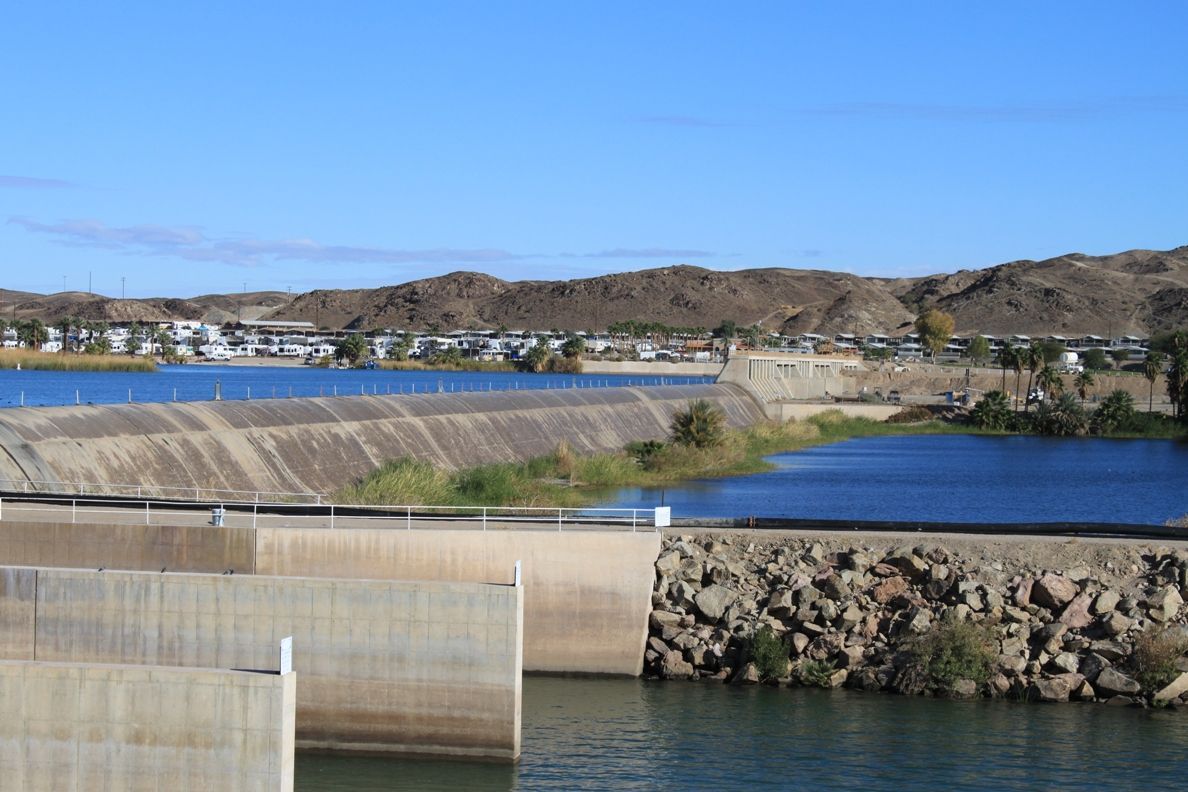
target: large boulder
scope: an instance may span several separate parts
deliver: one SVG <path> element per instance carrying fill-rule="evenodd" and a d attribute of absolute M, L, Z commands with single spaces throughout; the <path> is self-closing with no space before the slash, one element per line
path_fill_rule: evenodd
<path fill-rule="evenodd" d="M 694 596 L 695 604 L 702 613 L 713 622 L 720 620 L 727 610 L 737 599 L 737 593 L 716 584 L 708 586 Z"/>
<path fill-rule="evenodd" d="M 1034 582 L 1031 592 L 1031 601 L 1054 612 L 1062 608 L 1076 597 L 1080 590 L 1078 585 L 1070 579 L 1061 575 L 1047 573 Z"/>
<path fill-rule="evenodd" d="M 1184 603 L 1177 587 L 1169 585 L 1161 588 L 1147 598 L 1146 604 L 1150 618 L 1156 621 L 1163 622 L 1169 621 L 1175 618 L 1180 608 Z"/>
<path fill-rule="evenodd" d="M 1033 699 L 1044 702 L 1068 702 L 1071 691 L 1069 682 L 1066 678 L 1058 677 L 1049 678 L 1036 680 L 1032 688 Z"/>
<path fill-rule="evenodd" d="M 1154 700 L 1158 702 L 1164 702 L 1173 700 L 1178 698 L 1188 691 L 1188 672 L 1180 674 L 1177 678 L 1159 691 L 1154 696 Z"/>
<path fill-rule="evenodd" d="M 669 679 L 687 679 L 693 676 L 694 672 L 693 665 L 684 660 L 682 653 L 674 650 L 666 653 L 661 662 L 661 673 L 664 678 Z"/>
<path fill-rule="evenodd" d="M 1058 618 L 1071 629 L 1081 629 L 1091 624 L 1094 618 L 1090 611 L 1090 607 L 1092 603 L 1092 597 L 1086 593 L 1080 593 L 1071 600 Z"/>
<path fill-rule="evenodd" d="M 908 583 L 907 579 L 901 576 L 896 576 L 887 578 L 872 588 L 871 593 L 871 598 L 881 605 L 885 605 L 898 596 L 902 595 L 908 591 Z"/>
<path fill-rule="evenodd" d="M 1094 688 L 1103 696 L 1133 696 L 1141 692 L 1141 686 L 1137 681 L 1121 673 L 1112 667 L 1107 667 L 1099 673 L 1094 683 Z"/>

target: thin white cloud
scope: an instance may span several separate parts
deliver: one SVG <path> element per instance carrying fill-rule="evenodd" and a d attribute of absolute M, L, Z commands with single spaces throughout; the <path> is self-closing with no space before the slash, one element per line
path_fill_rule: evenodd
<path fill-rule="evenodd" d="M 1074 102 L 1041 104 L 972 105 L 863 101 L 834 103 L 800 108 L 797 112 L 807 115 L 903 118 L 907 119 L 937 121 L 1003 122 L 1076 122 L 1139 113 L 1182 113 L 1188 111 L 1188 96 L 1149 96 L 1145 97 L 1118 97 Z"/>
<path fill-rule="evenodd" d="M 0 188 L 37 190 L 42 189 L 62 189 L 77 186 L 72 183 L 64 180 L 0 174 Z"/>
<path fill-rule="evenodd" d="M 59 244 L 76 247 L 96 247 L 134 255 L 173 257 L 189 261 L 219 263 L 245 267 L 255 267 L 277 262 L 406 264 L 489 265 L 547 256 L 536 253 L 518 253 L 497 248 L 448 248 L 408 249 L 324 244 L 311 239 L 266 240 L 247 237 L 212 237 L 196 226 L 164 226 L 158 225 L 110 226 L 95 219 L 76 219 L 53 223 L 44 223 L 27 217 L 13 216 L 7 222 L 33 233 L 46 235 Z M 558 255 L 597 259 L 642 258 L 703 258 L 715 256 L 709 251 L 657 248 L 634 249 L 614 248 L 595 253 Z"/>

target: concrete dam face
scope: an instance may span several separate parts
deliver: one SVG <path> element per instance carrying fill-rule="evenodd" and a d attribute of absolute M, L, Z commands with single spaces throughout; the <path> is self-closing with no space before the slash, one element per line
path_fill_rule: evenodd
<path fill-rule="evenodd" d="M 579 453 L 613 452 L 630 442 L 665 437 L 673 414 L 694 399 L 706 399 L 722 409 L 730 426 L 740 427 L 764 420 L 763 409 L 741 387 L 714 385 L 486 393 L 279 399 L 4 409 L 0 413 L 0 478 L 14 481 L 117 484 L 278 492 L 331 492 L 364 476 L 387 461 L 407 456 L 453 470 L 486 463 L 520 460 L 552 452 L 563 438 Z"/>

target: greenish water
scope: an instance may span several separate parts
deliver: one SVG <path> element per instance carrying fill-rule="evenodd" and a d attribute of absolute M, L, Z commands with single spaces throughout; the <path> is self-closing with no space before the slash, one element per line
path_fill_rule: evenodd
<path fill-rule="evenodd" d="M 1188 714 L 1097 705 L 1031 705 L 1000 701 L 959 702 L 844 691 L 730 687 L 719 684 L 527 677 L 523 684 L 523 756 L 516 766 L 468 762 L 341 758 L 321 755 L 298 755 L 296 788 L 302 792 L 333 790 L 716 790 L 748 789 L 828 790 L 1030 790 L 1039 789 L 1146 790 L 1188 788 Z"/>

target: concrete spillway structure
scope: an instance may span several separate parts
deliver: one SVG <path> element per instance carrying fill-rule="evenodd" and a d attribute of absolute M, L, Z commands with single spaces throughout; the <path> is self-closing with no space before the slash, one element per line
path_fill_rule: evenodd
<path fill-rule="evenodd" d="M 0 788 L 20 790 L 166 789 L 171 790 L 260 790 L 264 792 L 290 792 L 294 787 L 294 742 L 296 674 L 259 673 L 225 670 L 21 661 L 0 661 Z"/>
<path fill-rule="evenodd" d="M 763 409 L 741 388 L 733 385 L 546 390 L 488 393 L 281 399 L 0 409 L 0 478 L 20 482 L 92 482 L 276 492 L 332 492 L 395 458 L 411 457 L 453 470 L 490 462 L 520 460 L 552 452 L 563 438 L 580 454 L 616 450 L 630 442 L 665 437 L 673 413 L 693 399 L 704 398 L 720 406 L 731 426 L 749 425 L 763 419 Z"/>
<path fill-rule="evenodd" d="M 204 526 L 110 525 L 13 519 L 14 510 L 5 505 L 0 522 L 0 565 L 86 568 L 116 570 L 219 572 L 233 568 L 236 579 L 250 574 L 344 579 L 511 582 L 514 561 L 523 560 L 524 608 L 524 671 L 571 672 L 637 676 L 641 671 L 660 534 L 654 531 L 446 530 L 249 528 Z"/>
<path fill-rule="evenodd" d="M 258 576 L 126 572 L 0 567 L 0 659 L 248 669 L 274 667 L 277 643 L 285 636 L 294 636 L 293 668 L 300 676 L 296 715 L 296 747 L 346 751 L 453 755 L 514 760 L 520 749 L 523 605 L 522 587 L 484 584 L 282 578 Z"/>

